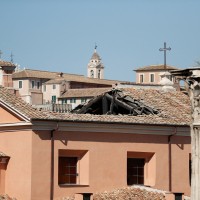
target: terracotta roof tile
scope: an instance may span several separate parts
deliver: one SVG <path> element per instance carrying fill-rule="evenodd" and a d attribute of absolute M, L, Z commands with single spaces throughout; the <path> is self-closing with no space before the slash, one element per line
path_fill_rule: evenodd
<path fill-rule="evenodd" d="M 165 70 L 164 67 L 164 65 L 162 64 L 160 65 L 152 65 L 141 67 L 140 67 L 133 71 L 146 71 L 161 70 Z M 179 68 L 175 68 L 177 67 L 167 65 L 166 68 L 168 70 L 176 70 Z"/>
<path fill-rule="evenodd" d="M 4 103 L 5 104 L 9 107 L 12 108 L 17 111 L 25 117 L 30 119 L 30 118 L 34 117 L 38 117 L 40 118 L 44 116 L 45 118 L 45 114 L 37 110 L 30 105 L 25 102 L 19 97 L 17 97 L 11 93 L 8 89 L 1 87 L 0 88 L 0 102 Z"/>
<path fill-rule="evenodd" d="M 113 199 L 118 200 L 125 199 L 149 200 L 166 200 L 165 196 L 165 192 L 159 190 L 147 188 L 147 187 L 142 188 L 138 187 L 127 187 L 125 188 L 121 188 L 110 191 L 101 192 L 99 193 L 95 193 L 93 199 L 96 200 L 102 200 Z"/>

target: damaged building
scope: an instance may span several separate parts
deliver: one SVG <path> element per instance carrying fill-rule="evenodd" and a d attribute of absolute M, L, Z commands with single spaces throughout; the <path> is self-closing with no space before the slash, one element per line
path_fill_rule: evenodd
<path fill-rule="evenodd" d="M 159 114 L 158 110 L 152 108 L 146 105 L 142 102 L 142 100 L 135 99 L 128 95 L 125 95 L 121 90 L 115 89 L 111 90 L 91 99 L 88 103 L 79 105 L 74 109 L 70 112 L 74 113 L 81 114 L 86 114 L 109 115 L 121 115 L 119 114 L 126 115 L 134 115 L 132 116 L 140 115 Z"/>
<path fill-rule="evenodd" d="M 65 199 L 82 200 L 95 198 L 95 194 L 135 185 L 141 185 L 162 190 L 165 199 L 180 199 L 183 195 L 190 196 L 190 181 L 191 145 L 190 134 L 191 112 L 190 101 L 187 95 L 177 91 L 165 92 L 158 90 L 138 90 L 131 88 L 125 88 L 121 90 L 109 90 L 95 97 L 85 104 L 75 108 L 71 113 L 61 113 L 41 111 L 35 109 L 10 93 L 7 89 L 0 87 L 0 115 L 5 117 L 0 118 L 0 151 L 10 158 L 3 163 L 0 162 L 0 192 L 21 200 L 45 199 L 58 200 Z"/>

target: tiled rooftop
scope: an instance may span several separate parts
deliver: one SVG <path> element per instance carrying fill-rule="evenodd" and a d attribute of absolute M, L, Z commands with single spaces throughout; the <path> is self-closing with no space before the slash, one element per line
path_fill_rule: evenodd
<path fill-rule="evenodd" d="M 164 67 L 164 65 L 162 64 L 158 65 L 152 65 L 140 67 L 133 71 L 142 71 L 157 70 L 165 70 Z M 177 67 L 167 65 L 166 68 L 168 70 L 176 70 L 179 68 L 175 68 Z"/>
<path fill-rule="evenodd" d="M 56 113 L 44 111 L 39 111 L 34 108 L 20 99 L 16 97 L 9 93 L 7 89 L 0 87 L 0 102 L 3 102 L 28 118 L 33 120 L 36 119 L 51 120 L 55 120 L 83 122 L 93 122 L 112 123 L 147 124 L 151 124 L 182 125 L 190 125 L 192 120 L 191 115 L 191 110 L 189 97 L 181 92 L 174 91 L 172 92 L 164 92 L 159 90 L 141 89 L 139 90 L 131 88 L 122 89 L 123 93 L 141 101 L 146 105 L 159 110 L 159 114 L 153 115 L 140 115 L 136 116 L 120 115 L 102 115 L 80 114 L 60 113 Z"/>
<path fill-rule="evenodd" d="M 108 91 L 112 89 L 113 88 L 84 88 L 82 89 L 70 89 L 65 92 L 60 98 L 65 98 L 80 97 L 93 97 L 99 95 Z"/>
<path fill-rule="evenodd" d="M 58 73 L 56 72 L 43 71 L 39 70 L 25 69 L 25 70 L 18 72 L 16 72 L 12 75 L 13 79 L 28 78 L 38 78 L 50 80 L 51 79 L 58 79 Z M 63 73 L 63 78 L 68 81 L 77 82 L 91 83 L 96 84 L 105 84 L 110 85 L 114 84 L 118 82 L 122 82 L 124 81 L 112 80 L 101 79 L 93 78 L 89 78 L 82 75 L 77 75 L 73 74 Z"/>
<path fill-rule="evenodd" d="M 31 119 L 29 118 L 36 117 L 40 118 L 44 116 L 45 116 L 44 113 L 38 111 L 29 104 L 28 104 L 25 102 L 19 97 L 17 97 L 11 93 L 8 89 L 1 87 L 0 88 L 0 103 L 2 102 L 6 104 L 8 107 L 12 108 L 20 113 L 25 117 Z"/>

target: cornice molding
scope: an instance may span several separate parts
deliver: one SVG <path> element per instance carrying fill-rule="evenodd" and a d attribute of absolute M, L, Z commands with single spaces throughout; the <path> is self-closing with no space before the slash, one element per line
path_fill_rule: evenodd
<path fill-rule="evenodd" d="M 70 122 L 62 122 L 36 121 L 32 121 L 33 127 L 33 131 L 36 130 L 52 130 L 54 129 L 58 131 L 64 131 L 69 132 L 67 131 L 74 132 L 97 132 L 122 133 L 139 134 L 160 135 L 171 135 L 186 136 L 190 136 L 190 127 L 188 126 L 174 126 L 154 125 L 140 125 L 136 124 L 131 125 L 127 124 L 116 124 L 90 123 Z"/>

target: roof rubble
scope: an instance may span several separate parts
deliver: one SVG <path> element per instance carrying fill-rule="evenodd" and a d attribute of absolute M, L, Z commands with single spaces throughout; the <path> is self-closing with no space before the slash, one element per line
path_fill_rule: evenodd
<path fill-rule="evenodd" d="M 131 115 L 135 116 L 140 115 L 154 115 L 159 113 L 159 111 L 155 109 L 144 104 L 141 100 L 135 99 L 128 95 L 124 95 L 123 91 L 116 89 L 112 90 L 104 93 L 95 97 L 85 104 L 81 104 L 74 108 L 71 112 L 74 113 L 81 114 L 85 114 L 112 115 Z"/>
<path fill-rule="evenodd" d="M 124 199 L 141 200 L 166 200 L 164 192 L 157 190 L 153 190 L 151 191 L 143 188 L 127 187 L 125 188 L 116 189 L 112 191 L 107 191 L 103 192 L 94 194 L 93 199 L 96 200 L 105 200 L 109 199 L 120 200 Z"/>

